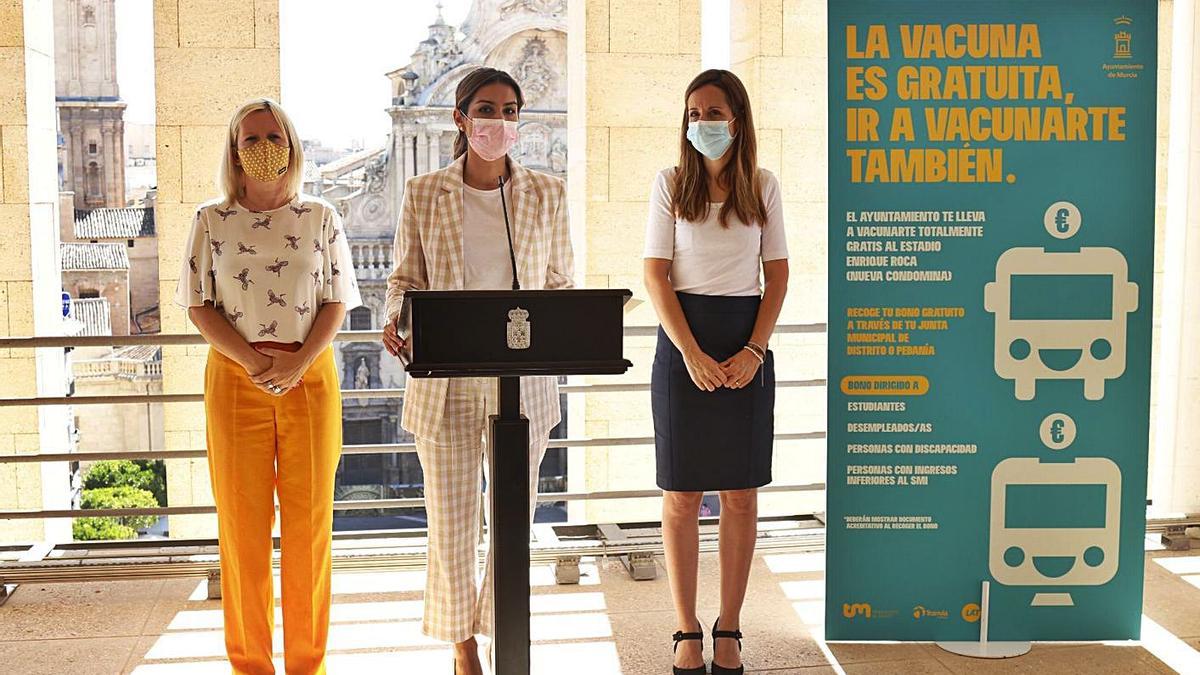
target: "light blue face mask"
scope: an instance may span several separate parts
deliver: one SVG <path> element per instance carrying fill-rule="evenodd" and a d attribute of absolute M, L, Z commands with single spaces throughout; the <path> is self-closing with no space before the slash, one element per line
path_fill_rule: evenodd
<path fill-rule="evenodd" d="M 714 160 L 718 159 L 724 155 L 732 143 L 733 138 L 729 130 L 729 121 L 721 120 L 714 121 L 690 121 L 686 137 L 699 152 L 710 159 Z"/>

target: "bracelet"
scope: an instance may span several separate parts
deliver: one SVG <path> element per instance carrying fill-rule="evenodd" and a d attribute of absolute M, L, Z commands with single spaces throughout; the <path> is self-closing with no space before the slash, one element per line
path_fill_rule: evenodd
<path fill-rule="evenodd" d="M 742 348 L 742 349 L 750 352 L 758 361 L 762 365 L 766 359 L 751 347 L 748 345 Z"/>
<path fill-rule="evenodd" d="M 752 341 L 748 341 L 747 346 L 750 349 L 758 356 L 762 359 L 766 359 L 765 358 L 766 353 L 764 348 L 760 345 Z"/>

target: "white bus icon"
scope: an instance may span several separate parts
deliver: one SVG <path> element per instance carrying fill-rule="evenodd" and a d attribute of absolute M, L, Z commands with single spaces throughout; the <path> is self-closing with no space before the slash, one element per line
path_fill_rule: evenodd
<path fill-rule="evenodd" d="M 1103 399 L 1106 380 L 1118 378 L 1126 371 L 1126 315 L 1138 309 L 1138 284 L 1128 281 L 1128 264 L 1118 250 L 1106 247 L 1081 248 L 1078 252 L 1051 253 L 1037 247 L 1020 247 L 1006 250 L 996 263 L 996 280 L 985 285 L 984 308 L 995 315 L 994 370 L 1000 377 L 1014 381 L 1017 400 L 1033 400 L 1038 380 L 1082 380 L 1086 400 Z M 1052 295 L 1038 291 L 1050 284 L 1059 291 Z"/>
<path fill-rule="evenodd" d="M 1099 457 L 1078 458 L 1073 462 L 1042 462 L 1032 457 L 1017 457 L 1001 460 L 992 473 L 989 552 L 989 569 L 997 582 L 1009 586 L 1094 586 L 1106 584 L 1117 574 L 1119 561 L 1121 474 L 1119 467 L 1110 459 Z M 1036 606 L 1071 605 L 1073 601 L 1067 593 L 1038 593 L 1032 602 Z"/>

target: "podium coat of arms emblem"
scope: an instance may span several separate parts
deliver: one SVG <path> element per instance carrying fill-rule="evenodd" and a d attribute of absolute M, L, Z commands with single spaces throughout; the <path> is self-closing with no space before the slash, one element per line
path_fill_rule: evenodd
<path fill-rule="evenodd" d="M 507 338 L 507 347 L 512 350 L 523 350 L 530 348 L 531 338 L 531 325 L 528 320 L 529 312 L 519 307 L 508 311 Z"/>

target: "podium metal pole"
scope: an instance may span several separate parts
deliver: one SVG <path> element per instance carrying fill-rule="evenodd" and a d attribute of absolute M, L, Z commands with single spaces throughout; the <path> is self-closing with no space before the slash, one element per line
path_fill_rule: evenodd
<path fill-rule="evenodd" d="M 499 377 L 499 414 L 490 418 L 491 480 L 489 488 L 492 510 L 492 520 L 489 533 L 492 550 L 494 577 L 493 584 L 494 672 L 506 675 L 527 675 L 530 671 L 530 584 L 529 575 L 530 501 L 529 422 L 520 413 L 520 377 Z"/>

